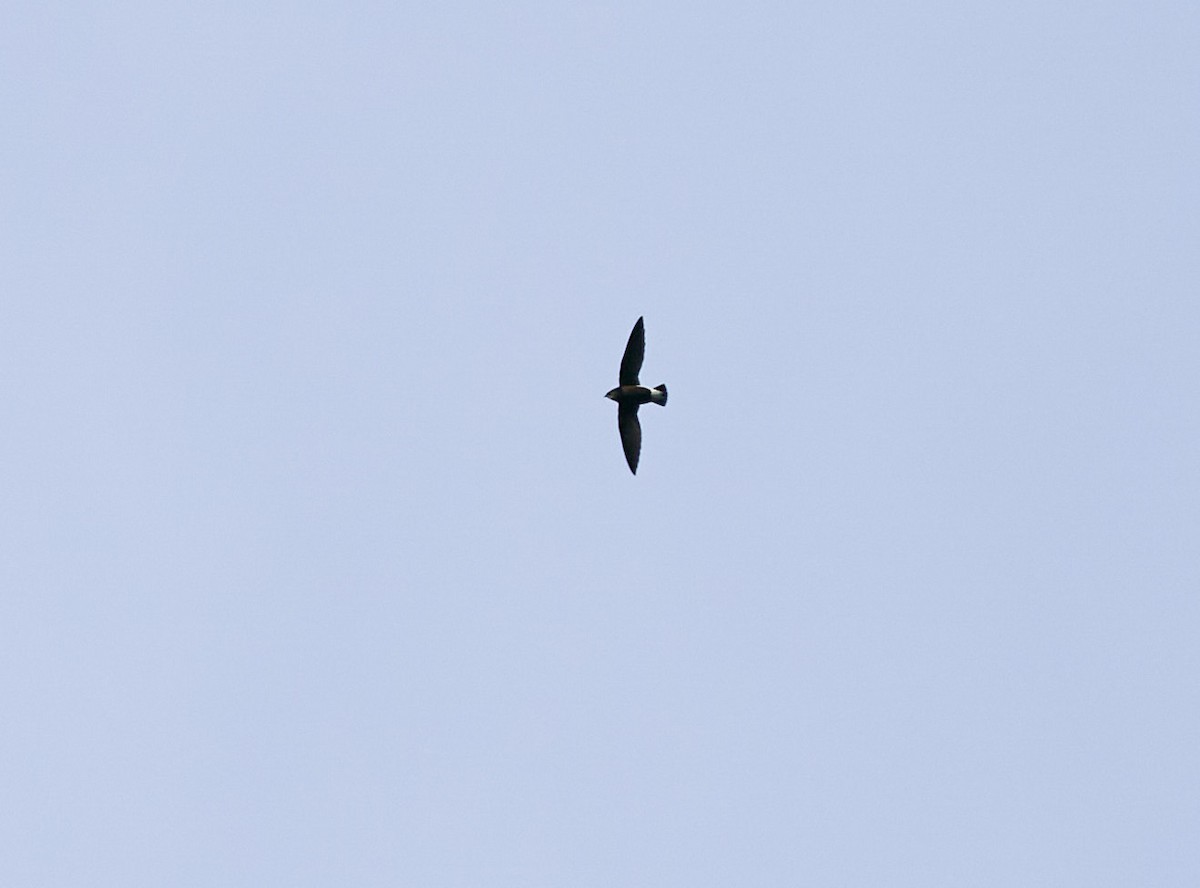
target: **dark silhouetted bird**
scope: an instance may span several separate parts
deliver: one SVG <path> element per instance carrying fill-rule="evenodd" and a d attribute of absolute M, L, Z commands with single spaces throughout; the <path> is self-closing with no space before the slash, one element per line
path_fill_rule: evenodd
<path fill-rule="evenodd" d="M 639 377 L 644 355 L 644 327 L 643 318 L 639 317 L 631 333 L 620 365 L 619 386 L 608 392 L 606 397 L 618 403 L 618 425 L 624 453 L 631 472 L 636 473 L 638 467 L 641 444 L 641 430 L 638 414 L 639 406 L 648 402 L 665 405 L 668 399 L 667 387 L 664 383 L 651 389 L 640 384 Z"/>

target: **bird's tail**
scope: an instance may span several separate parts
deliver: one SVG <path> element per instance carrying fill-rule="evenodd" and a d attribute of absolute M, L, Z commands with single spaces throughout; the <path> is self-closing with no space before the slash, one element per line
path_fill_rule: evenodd
<path fill-rule="evenodd" d="M 662 384 L 653 388 L 651 394 L 651 400 L 655 403 L 661 405 L 666 405 L 668 398 L 668 392 L 665 384 Z"/>

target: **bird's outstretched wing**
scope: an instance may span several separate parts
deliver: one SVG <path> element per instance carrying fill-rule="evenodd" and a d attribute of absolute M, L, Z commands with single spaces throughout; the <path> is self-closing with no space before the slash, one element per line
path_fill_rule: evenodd
<path fill-rule="evenodd" d="M 644 356 L 644 331 L 643 318 L 639 317 L 631 333 L 620 366 L 619 385 L 639 385 L 639 375 Z"/>
<path fill-rule="evenodd" d="M 632 473 L 636 475 L 640 452 L 641 442 L 641 430 L 638 415 L 638 405 L 621 403 L 618 410 L 618 423 L 621 440 L 626 459 Z"/>

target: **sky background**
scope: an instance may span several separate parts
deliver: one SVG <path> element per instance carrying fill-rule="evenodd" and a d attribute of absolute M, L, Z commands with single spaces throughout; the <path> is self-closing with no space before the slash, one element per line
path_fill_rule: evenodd
<path fill-rule="evenodd" d="M 15 886 L 1088 886 L 1200 885 L 1200 9 L 1195 2 L 448 3 L 22 3 L 0 14 L 0 498 L 0 883 Z M 645 383 L 670 385 L 670 405 L 644 408 L 640 474 L 625 468 L 609 390 L 632 324 L 646 316 Z"/>

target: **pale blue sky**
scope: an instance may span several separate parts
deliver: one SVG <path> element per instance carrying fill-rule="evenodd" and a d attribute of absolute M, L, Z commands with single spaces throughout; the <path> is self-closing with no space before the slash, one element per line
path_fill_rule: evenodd
<path fill-rule="evenodd" d="M 11 3 L 0 19 L 0 385 L 7 421 L 0 442 L 0 883 L 16 886 L 914 886 L 1179 886 L 1200 885 L 1200 10 L 1195 3 L 224 3 L 201 5 Z M 607 392 L 636 317 L 646 316 L 645 382 L 670 385 L 670 405 L 646 410 L 640 474 L 626 470 Z"/>

